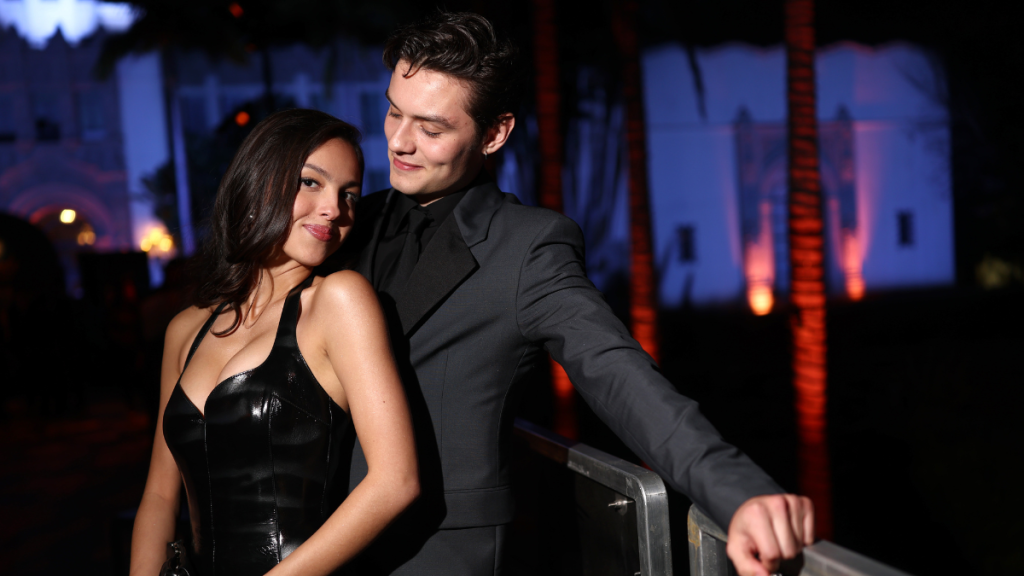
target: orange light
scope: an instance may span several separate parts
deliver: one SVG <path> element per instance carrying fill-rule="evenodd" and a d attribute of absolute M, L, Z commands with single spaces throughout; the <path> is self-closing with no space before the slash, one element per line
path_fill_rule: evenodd
<path fill-rule="evenodd" d="M 759 205 L 760 219 L 760 232 L 757 238 L 748 239 L 745 245 L 744 262 L 744 272 L 748 287 L 747 292 L 748 302 L 755 315 L 761 316 L 769 313 L 773 307 L 774 299 L 772 292 L 775 273 L 774 247 L 772 238 L 771 203 L 766 200 Z"/>
<path fill-rule="evenodd" d="M 85 224 L 77 236 L 76 241 L 79 246 L 90 246 L 94 244 L 96 239 L 95 232 L 89 224 Z"/>
<path fill-rule="evenodd" d="M 862 264 L 863 260 L 858 240 L 851 231 L 846 231 L 843 235 L 843 265 L 846 291 L 849 298 L 854 301 L 858 301 L 863 298 L 865 291 L 865 283 L 862 274 Z"/>
<path fill-rule="evenodd" d="M 241 6 L 237 3 L 231 3 L 228 8 L 231 13 L 235 18 L 239 18 L 243 15 L 244 11 Z"/>
<path fill-rule="evenodd" d="M 244 126 L 248 124 L 250 120 L 250 115 L 245 111 L 239 111 L 235 117 L 235 121 L 238 126 Z"/>
<path fill-rule="evenodd" d="M 74 222 L 76 218 L 76 211 L 72 209 L 65 209 L 60 212 L 59 219 L 63 224 L 70 224 Z"/>
<path fill-rule="evenodd" d="M 755 315 L 761 316 L 766 315 L 770 312 L 773 306 L 774 300 L 773 294 L 770 286 L 762 285 L 755 285 L 748 288 L 748 301 L 751 308 Z"/>
<path fill-rule="evenodd" d="M 550 359 L 553 392 L 555 396 L 554 432 L 573 440 L 578 439 L 578 423 L 576 418 L 575 401 L 575 394 L 572 384 L 563 367 L 552 359 Z"/>

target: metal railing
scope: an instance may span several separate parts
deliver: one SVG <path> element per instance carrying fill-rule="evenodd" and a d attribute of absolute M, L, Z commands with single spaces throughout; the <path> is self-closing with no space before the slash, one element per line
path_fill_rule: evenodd
<path fill-rule="evenodd" d="M 785 574 L 804 576 L 910 576 L 906 573 L 827 541 L 821 541 L 805 548 L 799 557 L 783 565 L 781 572 Z M 729 576 L 737 574 L 726 555 L 726 533 L 694 504 L 689 511 L 687 522 L 691 576 Z"/>
<path fill-rule="evenodd" d="M 533 451 L 565 466 L 576 473 L 576 504 L 591 520 L 581 537 L 602 540 L 602 531 L 613 530 L 619 532 L 618 537 L 627 536 L 626 565 L 632 567 L 625 573 L 643 576 L 669 576 L 673 575 L 668 500 L 665 485 L 656 473 L 586 445 L 570 441 L 528 421 L 517 419 L 515 425 L 516 435 L 525 440 Z M 584 542 L 584 549 L 590 548 L 590 556 L 609 553 L 608 548 L 615 548 L 598 544 L 589 546 Z M 634 533 L 636 546 L 632 546 Z"/>

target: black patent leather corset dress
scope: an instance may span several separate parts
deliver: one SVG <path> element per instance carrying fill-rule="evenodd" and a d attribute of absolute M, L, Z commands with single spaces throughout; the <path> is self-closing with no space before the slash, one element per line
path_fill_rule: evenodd
<path fill-rule="evenodd" d="M 191 559 L 200 576 L 226 575 L 241 576 L 265 574 L 313 534 L 336 509 L 347 493 L 348 462 L 339 453 L 351 422 L 347 413 L 334 402 L 315 379 L 298 348 L 295 331 L 299 313 L 301 291 L 311 283 L 312 275 L 286 297 L 273 348 L 262 365 L 222 381 L 211 391 L 202 413 L 184 393 L 178 380 L 165 408 L 163 434 L 184 480 L 193 533 Z M 186 367 L 223 306 L 212 315 L 196 337 L 186 361 Z"/>

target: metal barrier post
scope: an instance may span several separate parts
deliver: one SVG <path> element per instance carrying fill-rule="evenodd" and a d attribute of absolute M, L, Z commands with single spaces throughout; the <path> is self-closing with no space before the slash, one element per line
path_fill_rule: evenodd
<path fill-rule="evenodd" d="M 516 434 L 527 441 L 533 451 L 562 464 L 582 477 L 593 481 L 621 495 L 605 505 L 609 508 L 620 510 L 624 515 L 631 503 L 635 508 L 637 544 L 640 576 L 672 576 L 672 560 L 667 493 L 663 481 L 656 473 L 618 458 L 586 445 L 572 442 L 534 424 L 517 418 L 515 425 Z"/>

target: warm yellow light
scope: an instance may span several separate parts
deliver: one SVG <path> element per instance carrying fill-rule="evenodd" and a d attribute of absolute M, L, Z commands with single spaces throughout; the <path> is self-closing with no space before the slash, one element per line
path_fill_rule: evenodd
<path fill-rule="evenodd" d="M 140 241 L 140 249 L 144 252 L 148 253 L 152 251 L 161 253 L 165 255 L 170 253 L 174 248 L 174 242 L 172 237 L 161 227 L 153 227 Z"/>
<path fill-rule="evenodd" d="M 60 221 L 65 224 L 70 224 L 74 222 L 76 218 L 76 211 L 72 209 L 65 209 L 61 211 L 59 217 Z"/>
<path fill-rule="evenodd" d="M 755 285 L 748 288 L 748 298 L 749 304 L 754 314 L 760 316 L 768 314 L 771 310 L 773 306 L 773 294 L 770 286 L 762 285 Z"/>

